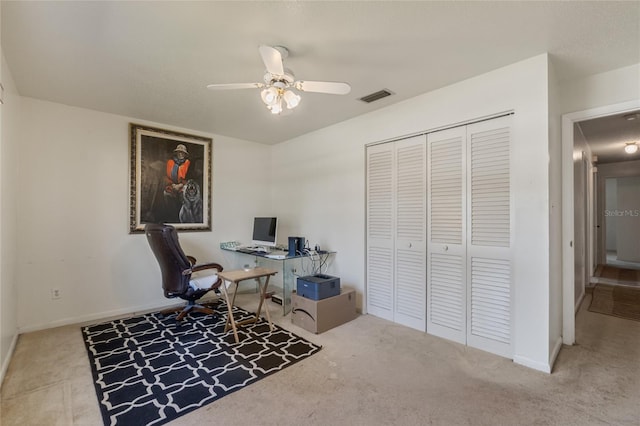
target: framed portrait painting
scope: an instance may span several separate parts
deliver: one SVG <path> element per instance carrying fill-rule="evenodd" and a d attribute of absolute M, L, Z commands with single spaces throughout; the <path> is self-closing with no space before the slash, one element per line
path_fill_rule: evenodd
<path fill-rule="evenodd" d="M 212 142 L 211 138 L 191 135 L 130 123 L 130 233 L 143 233 L 145 223 L 166 223 L 175 226 L 177 230 L 194 231 L 207 231 L 211 229 L 211 198 L 210 194 L 211 170 L 211 156 Z"/>

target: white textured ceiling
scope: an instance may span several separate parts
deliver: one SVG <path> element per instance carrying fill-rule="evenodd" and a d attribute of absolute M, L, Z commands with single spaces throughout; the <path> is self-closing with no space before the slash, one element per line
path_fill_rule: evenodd
<path fill-rule="evenodd" d="M 581 77 L 640 62 L 640 2 L 406 2 L 402 1 L 314 2 L 301 1 L 289 2 L 20 2 L 2 1 L 2 48 L 21 95 L 203 131 L 272 144 L 336 123 L 435 89 L 549 51 L 561 79 Z M 300 79 L 346 81 L 352 85 L 352 92 L 345 96 L 304 93 L 300 106 L 288 115 L 274 116 L 261 104 L 258 89 L 214 92 L 204 88 L 208 83 L 259 82 L 265 70 L 257 50 L 260 44 L 288 46 L 291 54 L 285 63 Z M 356 99 L 386 87 L 396 95 L 368 105 Z"/>
<path fill-rule="evenodd" d="M 633 154 L 627 154 L 624 150 L 626 143 L 636 143 L 640 146 L 640 111 L 635 112 L 627 112 L 588 120 L 577 123 L 587 142 L 593 154 L 598 157 L 597 163 L 601 164 L 640 160 L 640 150 Z"/>

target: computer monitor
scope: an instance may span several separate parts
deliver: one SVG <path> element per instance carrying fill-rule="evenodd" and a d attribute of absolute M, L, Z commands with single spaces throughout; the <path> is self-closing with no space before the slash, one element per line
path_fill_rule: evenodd
<path fill-rule="evenodd" d="M 264 246 L 276 246 L 277 236 L 277 217 L 256 217 L 254 220 L 253 229 L 252 244 Z"/>

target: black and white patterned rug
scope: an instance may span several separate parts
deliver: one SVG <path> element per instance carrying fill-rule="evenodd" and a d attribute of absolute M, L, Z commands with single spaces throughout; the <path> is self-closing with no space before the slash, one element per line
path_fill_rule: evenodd
<path fill-rule="evenodd" d="M 82 331 L 90 362 L 102 415 L 105 425 L 160 425 L 201 407 L 271 374 L 279 371 L 319 351 L 321 347 L 275 325 L 272 333 L 264 319 L 255 324 L 238 328 L 240 343 L 236 345 L 232 332 L 224 333 L 227 306 L 221 302 L 215 310 L 220 314 L 216 320 L 212 315 L 191 314 L 180 324 L 176 322 L 174 314 L 166 316 L 156 313 L 83 327 Z M 234 316 L 237 321 L 251 317 L 251 313 L 235 307 Z"/>

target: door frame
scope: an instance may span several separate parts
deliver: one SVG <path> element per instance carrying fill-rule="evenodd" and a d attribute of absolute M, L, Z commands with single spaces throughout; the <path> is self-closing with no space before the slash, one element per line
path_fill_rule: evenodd
<path fill-rule="evenodd" d="M 574 168 L 574 130 L 574 124 L 581 121 L 632 111 L 640 108 L 640 99 L 626 102 L 599 107 L 562 115 L 562 225 L 562 295 L 563 327 L 562 338 L 564 344 L 571 345 L 575 343 L 575 314 L 580 303 L 575 303 L 575 292 L 574 287 L 575 275 L 574 271 L 575 257 L 573 244 L 574 236 L 574 182 L 573 178 Z M 593 232 L 590 228 L 587 232 Z"/>

